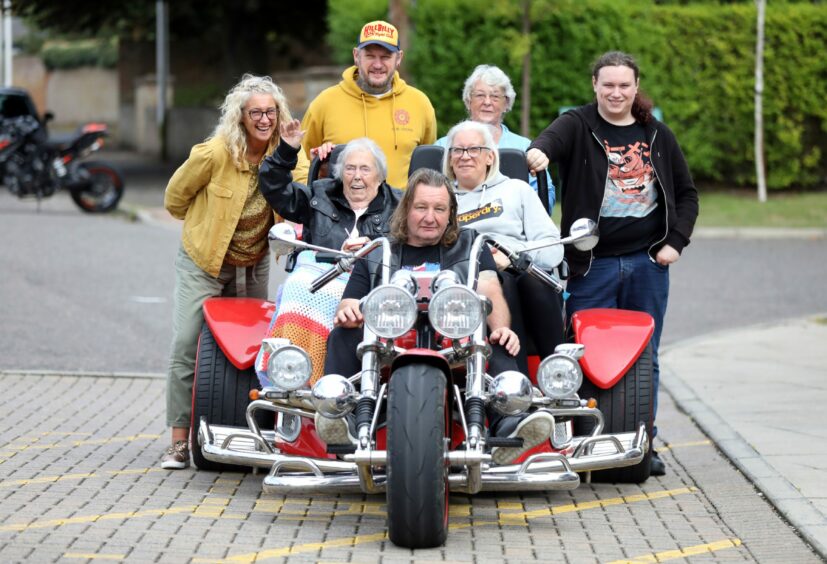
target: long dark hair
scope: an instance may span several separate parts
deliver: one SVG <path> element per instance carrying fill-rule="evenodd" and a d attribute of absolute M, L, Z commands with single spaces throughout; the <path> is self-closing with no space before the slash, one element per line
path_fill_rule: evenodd
<path fill-rule="evenodd" d="M 445 188 L 449 196 L 450 205 L 449 216 L 449 222 L 440 242 L 444 246 L 450 246 L 457 240 L 459 233 L 457 214 L 458 206 L 455 194 L 451 188 L 448 178 L 444 174 L 431 169 L 419 168 L 410 177 L 404 195 L 390 219 L 390 235 L 397 242 L 404 243 L 408 241 L 408 230 L 407 217 L 414 200 L 416 191 L 420 185 L 425 185 Z"/>
<path fill-rule="evenodd" d="M 596 80 L 598 76 L 600 69 L 607 66 L 625 66 L 633 70 L 636 83 L 639 79 L 640 71 L 635 59 L 629 54 L 619 51 L 611 51 L 603 54 L 595 61 L 592 71 L 592 77 Z M 631 112 L 635 120 L 645 125 L 652 121 L 653 117 L 652 113 L 653 103 L 649 98 L 638 89 L 633 102 Z"/>

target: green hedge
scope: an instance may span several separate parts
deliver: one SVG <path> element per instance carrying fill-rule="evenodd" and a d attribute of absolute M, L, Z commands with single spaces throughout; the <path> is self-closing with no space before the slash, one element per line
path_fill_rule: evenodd
<path fill-rule="evenodd" d="M 404 63 L 416 84 L 429 95 L 436 109 L 441 133 L 466 116 L 460 97 L 463 82 L 477 63 L 497 64 L 510 76 L 519 96 L 505 123 L 519 131 L 522 55 L 531 44 L 531 90 L 530 137 L 542 130 L 557 114 L 559 107 L 585 103 L 593 99 L 589 74 L 593 60 L 604 51 L 618 49 L 633 53 L 642 68 L 641 87 L 663 111 L 665 121 L 676 133 L 696 179 L 743 185 L 754 184 L 754 64 L 756 15 L 753 3 L 725 4 L 657 5 L 652 1 L 564 0 L 532 0 L 531 5 L 532 30 L 529 39 L 522 36 L 522 2 L 518 0 L 418 0 L 409 10 L 415 34 Z M 823 186 L 827 179 L 827 4 L 783 3 L 768 6 L 766 22 L 764 113 L 768 187 Z M 328 42 L 342 63 L 349 62 L 356 35 L 364 22 L 387 16 L 387 1 L 362 0 L 358 3 L 330 0 Z"/>
<path fill-rule="evenodd" d="M 113 68 L 117 66 L 118 58 L 118 46 L 116 37 L 111 39 L 57 40 L 46 41 L 43 45 L 40 53 L 47 68 L 51 70 L 56 69 L 68 69 L 86 66 L 94 66 L 106 68 Z"/>

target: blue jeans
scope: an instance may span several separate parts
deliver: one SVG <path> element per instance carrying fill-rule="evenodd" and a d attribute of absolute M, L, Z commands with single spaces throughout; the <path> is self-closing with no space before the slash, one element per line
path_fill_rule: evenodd
<path fill-rule="evenodd" d="M 642 311 L 650 314 L 654 319 L 655 327 L 652 339 L 653 361 L 653 390 L 654 394 L 653 421 L 656 416 L 658 403 L 657 396 L 659 385 L 659 371 L 658 350 L 669 293 L 669 269 L 654 262 L 645 250 L 621 256 L 595 258 L 587 275 L 569 279 L 566 290 L 571 294 L 566 303 L 566 310 L 568 318 L 579 310 L 594 308 L 615 308 Z M 657 434 L 657 427 L 654 425 L 653 436 Z"/>

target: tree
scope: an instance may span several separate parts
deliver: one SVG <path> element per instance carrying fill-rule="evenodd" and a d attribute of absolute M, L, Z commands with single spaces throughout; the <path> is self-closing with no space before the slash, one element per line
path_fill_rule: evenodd
<path fill-rule="evenodd" d="M 220 53 L 220 63 L 226 84 L 232 83 L 243 72 L 266 74 L 277 68 L 301 68 L 307 60 L 327 52 L 319 38 L 325 37 L 326 0 L 306 0 L 302 2 L 276 3 L 263 0 L 230 0 L 211 2 L 200 0 L 176 0 L 169 2 L 169 28 L 171 40 L 203 41 L 206 46 L 216 47 Z M 75 0 L 71 3 L 52 0 L 15 0 L 15 12 L 41 29 L 56 33 L 83 35 L 114 35 L 134 41 L 155 41 L 155 0 L 135 0 L 128 2 L 101 2 L 97 0 Z"/>

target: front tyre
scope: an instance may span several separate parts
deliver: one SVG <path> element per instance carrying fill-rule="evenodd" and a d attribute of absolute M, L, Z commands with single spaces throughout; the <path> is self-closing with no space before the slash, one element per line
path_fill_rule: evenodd
<path fill-rule="evenodd" d="M 597 405 L 604 417 L 605 433 L 620 433 L 636 431 L 640 421 L 645 424 L 650 443 L 648 451 L 641 462 L 632 466 L 592 472 L 592 481 L 620 483 L 643 483 L 649 478 L 651 470 L 654 394 L 653 385 L 652 345 L 649 343 L 635 362 L 621 379 L 611 388 L 607 390 L 599 388 L 585 378 L 578 394 L 583 398 L 596 398 Z M 591 419 L 579 416 L 575 421 L 575 434 L 580 435 L 591 434 L 594 425 Z"/>
<path fill-rule="evenodd" d="M 412 364 L 396 369 L 391 376 L 388 394 L 387 421 L 387 509 L 389 538 L 396 545 L 409 548 L 429 548 L 443 545 L 447 537 L 449 487 L 447 483 L 448 471 L 445 455 L 446 439 L 450 423 L 450 412 L 448 404 L 446 378 L 439 369 L 428 365 Z"/>
<path fill-rule="evenodd" d="M 204 323 L 199 340 L 192 400 L 192 417 L 190 427 L 190 439 L 192 458 L 196 467 L 202 470 L 221 471 L 248 471 L 248 468 L 211 461 L 204 457 L 198 443 L 198 429 L 201 418 L 206 418 L 207 422 L 213 425 L 229 426 L 247 429 L 246 411 L 249 404 L 249 391 L 260 386 L 253 367 L 241 371 L 231 363 L 220 348 L 208 326 Z M 273 428 L 274 422 L 273 413 L 257 413 L 257 421 L 262 428 Z"/>
<path fill-rule="evenodd" d="M 110 165 L 100 162 L 91 161 L 80 164 L 78 173 L 84 177 L 88 176 L 88 180 L 76 187 L 70 189 L 70 193 L 73 200 L 83 211 L 90 213 L 105 213 L 115 209 L 124 193 L 124 183 L 122 175 Z"/>

